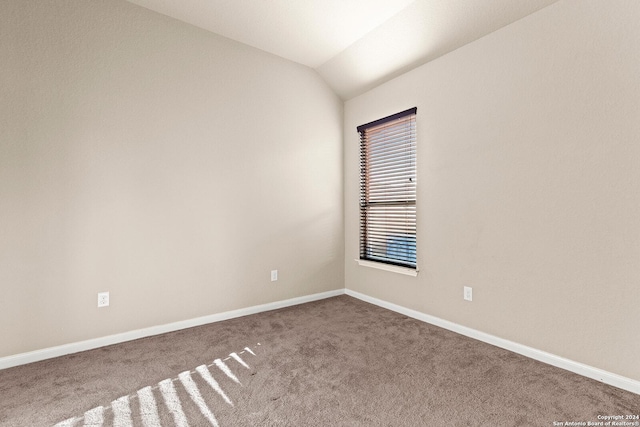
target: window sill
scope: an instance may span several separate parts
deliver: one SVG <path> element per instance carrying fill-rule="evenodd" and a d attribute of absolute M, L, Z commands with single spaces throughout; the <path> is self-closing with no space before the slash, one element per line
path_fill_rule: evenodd
<path fill-rule="evenodd" d="M 414 269 L 403 267 L 387 264 L 376 262 L 357 259 L 355 261 L 361 266 L 373 268 L 383 270 L 416 277 L 418 273 L 418 268 Z"/>

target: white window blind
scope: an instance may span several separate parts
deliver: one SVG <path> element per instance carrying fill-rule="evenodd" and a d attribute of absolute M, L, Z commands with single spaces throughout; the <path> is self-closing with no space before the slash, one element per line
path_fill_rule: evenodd
<path fill-rule="evenodd" d="M 416 269 L 416 116 L 417 108 L 413 108 L 357 127 L 360 137 L 361 160 L 360 225 L 360 259 L 408 267 Z"/>

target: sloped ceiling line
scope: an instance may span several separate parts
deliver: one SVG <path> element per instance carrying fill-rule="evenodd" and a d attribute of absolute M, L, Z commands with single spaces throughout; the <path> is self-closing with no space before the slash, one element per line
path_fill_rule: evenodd
<path fill-rule="evenodd" d="M 525 1 L 501 0 L 261 0 L 127 0 L 132 3 L 309 67 L 316 70 L 343 100 L 348 100 L 405 71 L 447 53 L 554 3 L 559 0 L 529 0 Z"/>

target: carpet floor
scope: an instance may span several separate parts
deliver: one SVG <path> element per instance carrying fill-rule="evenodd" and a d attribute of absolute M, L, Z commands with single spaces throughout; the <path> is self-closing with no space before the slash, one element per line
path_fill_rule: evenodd
<path fill-rule="evenodd" d="M 627 392 L 346 296 L 338 297 L 119 344 L 0 371 L 0 426 L 314 426 L 552 426 L 572 422 L 598 422 L 600 416 L 640 414 L 640 395 Z"/>

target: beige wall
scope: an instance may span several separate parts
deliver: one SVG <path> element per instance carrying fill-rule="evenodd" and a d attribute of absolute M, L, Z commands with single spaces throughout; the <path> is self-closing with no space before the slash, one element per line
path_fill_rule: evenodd
<path fill-rule="evenodd" d="M 640 107 L 639 2 L 564 0 L 346 103 L 344 116 L 345 252 L 343 257 L 342 104 L 313 71 L 121 1 L 6 2 L 0 3 L 0 253 L 0 357 L 278 300 L 345 287 L 533 347 L 639 380 L 637 326 L 640 322 Z M 357 266 L 358 147 L 355 126 L 412 106 L 418 106 L 419 156 L 419 276 L 415 278 Z M 110 290 L 112 302 L 108 309 L 96 309 L 96 292 Z M 462 301 L 462 285 L 474 286 L 474 302 Z M 269 269 L 279 269 L 279 282 L 269 282 Z"/>
<path fill-rule="evenodd" d="M 342 103 L 312 70 L 121 1 L 82 1 L 28 2 L 13 0 L 0 3 L 0 305 L 0 357 L 38 349 L 343 287 L 342 168 Z M 97 291 L 110 291 L 111 307 L 96 308 Z M 279 269 L 279 281 L 270 283 L 270 269 Z"/>
<path fill-rule="evenodd" d="M 640 322 L 640 34 L 640 2 L 636 1 L 564 0 L 345 103 L 345 279 L 347 288 L 640 381 L 638 326 Z M 417 278 L 359 266 L 353 260 L 358 257 L 358 142 L 356 126 L 413 106 L 418 106 L 418 262 L 420 270 Z M 473 286 L 474 300 L 466 303 L 462 298 L 464 285 Z"/>

